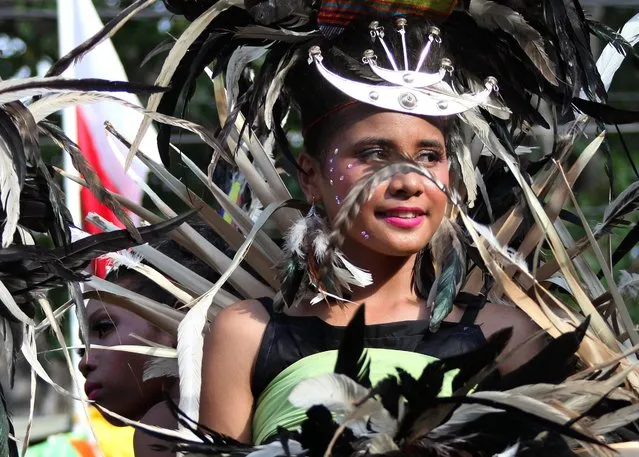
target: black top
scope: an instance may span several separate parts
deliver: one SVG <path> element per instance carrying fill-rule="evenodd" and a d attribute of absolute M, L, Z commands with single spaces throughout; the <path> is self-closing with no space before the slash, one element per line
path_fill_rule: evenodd
<path fill-rule="evenodd" d="M 288 366 L 305 357 L 321 352 L 338 349 L 346 327 L 332 326 L 316 316 L 290 316 L 283 313 L 274 312 L 271 298 L 258 299 L 268 312 L 270 317 L 261 342 L 251 383 L 252 394 L 256 400 L 275 377 Z M 424 320 L 414 320 L 370 325 L 366 325 L 365 347 L 392 349 L 420 353 L 441 359 L 466 352 L 482 345 L 486 341 L 479 326 L 473 323 L 479 310 L 474 307 L 468 307 L 459 323 L 443 322 L 436 333 L 429 332 L 428 322 Z"/>

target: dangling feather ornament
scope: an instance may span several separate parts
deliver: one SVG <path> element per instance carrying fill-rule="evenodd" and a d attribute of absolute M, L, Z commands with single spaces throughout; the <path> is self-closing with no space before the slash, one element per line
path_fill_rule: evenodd
<path fill-rule="evenodd" d="M 460 239 L 459 226 L 447 217 L 445 217 L 430 243 L 431 251 L 436 264 L 436 277 L 428 297 L 427 306 L 430 311 L 429 317 L 430 321 L 429 327 L 432 332 L 436 332 L 443 321 L 453 309 L 454 301 L 462 286 L 466 275 L 466 253 Z"/>
<path fill-rule="evenodd" d="M 313 205 L 306 217 L 298 219 L 291 227 L 286 236 L 284 246 L 285 261 L 280 266 L 280 273 L 281 289 L 275 297 L 276 310 L 284 306 L 296 306 L 304 300 L 309 300 L 313 304 L 329 299 L 338 300 L 345 300 L 344 294 L 352 290 L 350 286 L 365 287 L 373 283 L 370 273 L 354 265 L 338 250 L 332 249 L 329 239 L 328 229 Z"/>

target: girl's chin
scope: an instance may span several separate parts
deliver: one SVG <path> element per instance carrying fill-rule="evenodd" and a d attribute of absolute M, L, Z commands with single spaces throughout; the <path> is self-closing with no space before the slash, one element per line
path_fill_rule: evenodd
<path fill-rule="evenodd" d="M 360 237 L 355 239 L 358 245 L 357 249 L 360 250 L 359 255 L 361 255 L 361 248 L 371 252 L 391 257 L 407 257 L 415 255 L 426 247 L 428 243 L 420 244 L 416 244 L 414 240 L 388 240 L 372 239 L 370 236 L 367 240 Z"/>

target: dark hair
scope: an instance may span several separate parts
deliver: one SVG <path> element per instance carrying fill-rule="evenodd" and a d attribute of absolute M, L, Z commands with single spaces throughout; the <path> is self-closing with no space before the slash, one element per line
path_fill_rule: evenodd
<path fill-rule="evenodd" d="M 124 283 L 129 290 L 145 296 L 158 302 L 173 306 L 177 303 L 175 297 L 170 293 L 145 276 L 132 269 L 121 267 L 108 273 L 106 279 L 120 284 Z M 214 282 L 219 279 L 220 274 L 207 264 L 196 257 L 188 250 L 170 238 L 149 244 L 154 248 L 209 281 Z M 217 233 L 206 224 L 199 221 L 188 220 L 189 225 L 216 247 L 228 255 L 232 255 L 227 245 Z"/>
<path fill-rule="evenodd" d="M 323 78 L 313 65 L 307 63 L 306 58 L 301 58 L 287 75 L 287 88 L 290 96 L 299 109 L 303 128 L 305 149 L 311 156 L 321 158 L 326 138 L 330 137 L 337 127 L 331 120 L 335 117 L 327 114 L 339 107 L 353 101 L 349 97 L 334 87 Z M 362 60 L 363 52 L 368 49 L 374 50 L 380 66 L 390 68 L 391 64 L 379 39 L 372 40 L 368 23 L 359 23 L 345 30 L 333 44 L 325 40 L 317 43 L 323 51 L 324 65 L 332 71 L 346 78 L 371 84 L 388 84 L 373 72 Z M 435 25 L 420 18 L 406 28 L 406 37 L 409 64 L 416 65 L 422 50 L 428 41 L 431 27 Z M 379 21 L 385 32 L 384 40 L 399 66 L 403 61 L 403 48 L 400 34 L 395 31 L 394 20 Z M 442 58 L 447 57 L 444 39 L 440 44 L 432 46 L 423 67 L 424 71 L 437 71 L 440 67 Z M 443 118 L 442 131 L 447 141 L 447 152 L 449 149 L 448 138 L 456 123 L 456 117 Z M 410 17 L 407 22 L 411 24 Z"/>

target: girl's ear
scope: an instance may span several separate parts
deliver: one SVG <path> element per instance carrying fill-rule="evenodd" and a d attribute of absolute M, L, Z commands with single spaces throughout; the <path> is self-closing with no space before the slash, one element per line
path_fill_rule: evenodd
<path fill-rule="evenodd" d="M 313 202 L 321 200 L 322 192 L 322 174 L 319 161 L 313 158 L 306 153 L 304 153 L 298 158 L 298 163 L 301 170 L 299 173 L 299 181 L 301 188 L 309 202 Z"/>

